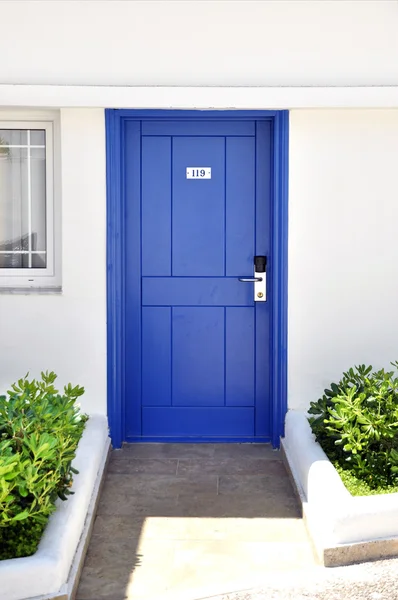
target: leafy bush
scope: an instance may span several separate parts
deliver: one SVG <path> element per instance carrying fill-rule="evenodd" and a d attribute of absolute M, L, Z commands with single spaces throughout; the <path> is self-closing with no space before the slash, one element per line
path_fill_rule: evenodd
<path fill-rule="evenodd" d="M 70 465 L 75 456 L 75 451 L 88 417 L 80 414 L 75 400 L 84 393 L 84 388 L 66 385 L 62 396 L 54 386 L 56 374 L 47 372 L 41 374 L 41 381 L 20 379 L 5 396 L 0 396 L 0 559 L 27 556 L 34 553 L 49 516 L 55 509 L 55 502 L 58 497 L 65 501 L 71 492 L 73 474 L 78 472 Z"/>
<path fill-rule="evenodd" d="M 372 366 L 362 365 L 349 369 L 338 383 L 332 383 L 330 389 L 326 389 L 322 397 L 316 402 L 311 403 L 309 421 L 314 434 L 330 460 L 365 482 L 371 489 L 386 488 L 398 485 L 398 379 L 397 374 L 398 362 L 394 362 L 394 371 L 379 370 L 373 372 Z"/>

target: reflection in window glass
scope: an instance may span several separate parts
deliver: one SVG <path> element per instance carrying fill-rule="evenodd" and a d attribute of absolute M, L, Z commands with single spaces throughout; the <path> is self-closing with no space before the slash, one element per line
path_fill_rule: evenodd
<path fill-rule="evenodd" d="M 0 130 L 0 268 L 45 268 L 47 264 L 46 245 L 46 174 L 45 151 L 45 132 L 40 130 Z"/>

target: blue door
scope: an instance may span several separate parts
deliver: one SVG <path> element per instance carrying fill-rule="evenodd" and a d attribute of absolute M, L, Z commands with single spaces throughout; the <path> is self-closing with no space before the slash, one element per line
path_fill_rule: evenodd
<path fill-rule="evenodd" d="M 269 441 L 271 432 L 270 353 L 271 278 L 268 277 L 267 301 L 254 302 L 254 284 L 239 279 L 254 277 L 254 256 L 266 256 L 272 269 L 270 229 L 271 217 L 271 122 L 266 120 L 231 120 L 198 118 L 189 120 L 132 120 L 126 122 L 124 145 L 126 225 L 125 290 L 125 416 L 125 440 L 230 441 Z"/>

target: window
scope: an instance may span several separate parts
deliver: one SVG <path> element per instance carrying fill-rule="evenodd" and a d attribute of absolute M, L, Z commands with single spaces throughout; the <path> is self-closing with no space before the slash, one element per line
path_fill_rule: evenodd
<path fill-rule="evenodd" d="M 54 204 L 53 167 L 53 124 L 48 122 L 14 122 L 0 121 L 0 287 L 49 287 L 57 285 L 54 250 Z"/>

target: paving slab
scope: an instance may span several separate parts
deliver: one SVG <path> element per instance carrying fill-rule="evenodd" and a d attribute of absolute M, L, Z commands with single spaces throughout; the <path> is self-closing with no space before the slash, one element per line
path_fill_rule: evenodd
<path fill-rule="evenodd" d="M 108 466 L 108 473 L 125 474 L 139 473 L 160 474 L 177 474 L 178 463 L 179 463 L 178 459 L 162 459 L 140 458 L 131 458 L 129 455 L 127 458 L 125 454 L 116 456 L 113 453 Z"/>
<path fill-rule="evenodd" d="M 190 444 L 135 444 L 113 451 L 76 600 L 153 600 L 172 599 L 197 600 L 204 593 L 244 589 L 268 573 L 287 572 L 315 567 L 316 563 L 295 496 L 279 454 L 266 445 Z"/>
<path fill-rule="evenodd" d="M 178 460 L 177 471 L 177 475 L 182 476 L 195 476 L 205 473 L 221 475 L 232 475 L 236 474 L 251 475 L 262 474 L 273 475 L 277 475 L 284 479 L 285 469 L 283 462 L 273 454 L 273 459 L 269 458 L 266 467 L 264 464 L 264 458 L 253 458 L 249 456 L 243 457 L 226 458 L 202 459 L 182 459 Z"/>

